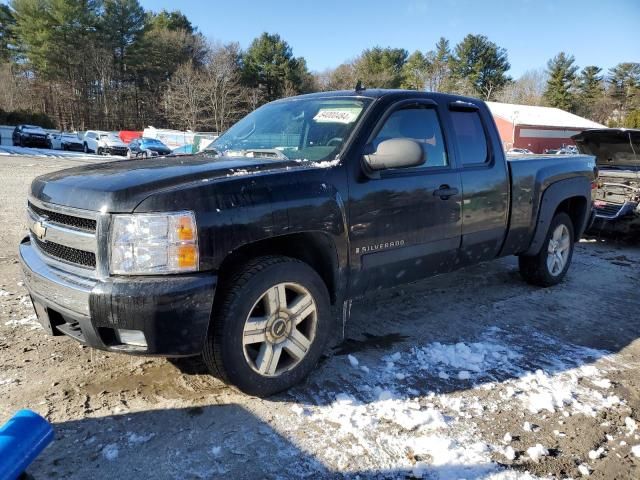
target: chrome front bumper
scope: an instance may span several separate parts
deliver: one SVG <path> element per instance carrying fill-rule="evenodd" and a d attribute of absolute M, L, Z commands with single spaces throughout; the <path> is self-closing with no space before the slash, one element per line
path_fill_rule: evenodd
<path fill-rule="evenodd" d="M 91 291 L 97 283 L 96 279 L 86 278 L 65 272 L 45 262 L 41 255 L 32 245 L 29 240 L 19 245 L 19 255 L 25 281 L 25 285 L 32 296 L 37 297 L 37 300 L 69 313 L 89 317 L 90 313 L 89 300 Z"/>
<path fill-rule="evenodd" d="M 217 277 L 208 272 L 200 272 L 189 275 L 127 278 L 123 277 L 97 278 L 83 277 L 80 273 L 63 271 L 56 263 L 42 254 L 27 237 L 19 246 L 19 255 L 26 287 L 33 301 L 39 319 L 45 330 L 54 335 L 62 333 L 92 347 L 118 352 L 170 356 L 184 356 L 201 354 L 210 321 Z M 126 344 L 122 341 L 121 332 L 134 330 L 143 333 L 148 345 L 142 347 Z"/>

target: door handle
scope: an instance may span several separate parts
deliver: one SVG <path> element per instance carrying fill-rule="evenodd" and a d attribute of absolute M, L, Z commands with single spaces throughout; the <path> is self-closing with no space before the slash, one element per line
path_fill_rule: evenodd
<path fill-rule="evenodd" d="M 439 189 L 435 190 L 433 194 L 435 196 L 439 196 L 442 200 L 446 200 L 450 197 L 458 194 L 459 190 L 456 188 L 452 188 L 448 185 L 441 185 Z"/>

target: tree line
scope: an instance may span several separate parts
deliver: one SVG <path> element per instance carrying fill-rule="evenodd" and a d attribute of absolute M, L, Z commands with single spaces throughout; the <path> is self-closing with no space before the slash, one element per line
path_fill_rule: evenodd
<path fill-rule="evenodd" d="M 277 34 L 263 33 L 244 50 L 236 43 L 222 44 L 208 41 L 181 11 L 147 12 L 136 0 L 13 0 L 0 8 L 0 119 L 38 118 L 65 129 L 139 129 L 149 125 L 182 129 L 222 131 L 249 111 L 266 102 L 301 93 L 353 88 L 359 80 L 367 88 L 401 88 L 455 93 L 511 103 L 555 106 L 612 126 L 640 127 L 640 63 L 620 63 L 606 72 L 592 65 L 579 69 L 573 56 L 561 52 L 550 60 L 545 68 L 529 71 L 516 79 L 511 78 L 507 51 L 482 35 L 468 35 L 453 47 L 446 38 L 440 38 L 432 50 L 409 52 L 405 49 L 376 47 L 364 50 L 357 58 L 323 72 L 310 72 L 304 58 L 295 56 L 290 45 Z"/>

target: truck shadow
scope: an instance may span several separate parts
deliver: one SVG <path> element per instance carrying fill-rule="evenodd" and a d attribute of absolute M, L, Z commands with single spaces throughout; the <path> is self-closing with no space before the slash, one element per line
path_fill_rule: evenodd
<path fill-rule="evenodd" d="M 336 471 L 286 437 L 286 432 L 279 432 L 263 419 L 258 417 L 239 405 L 217 405 L 202 407 L 162 409 L 54 423 L 55 440 L 31 465 L 27 472 L 36 480 L 63 478 L 69 480 L 130 478 L 179 479 L 257 479 L 308 478 L 321 479 L 370 478 L 406 478 L 412 471 L 411 465 L 379 470 L 359 470 L 348 466 Z M 496 470 L 497 464 L 481 463 L 473 465 L 448 464 L 443 466 L 429 466 L 428 473 L 438 479 L 441 472 L 446 478 L 478 478 Z"/>

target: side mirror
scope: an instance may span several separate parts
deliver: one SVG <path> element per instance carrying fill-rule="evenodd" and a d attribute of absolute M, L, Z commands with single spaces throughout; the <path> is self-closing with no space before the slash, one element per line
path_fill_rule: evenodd
<path fill-rule="evenodd" d="M 426 155 L 419 143 L 414 140 L 406 138 L 395 138 L 381 142 L 374 153 L 368 154 L 363 157 L 366 164 L 371 170 L 376 171 L 389 168 L 403 168 L 423 165 L 426 161 Z"/>

